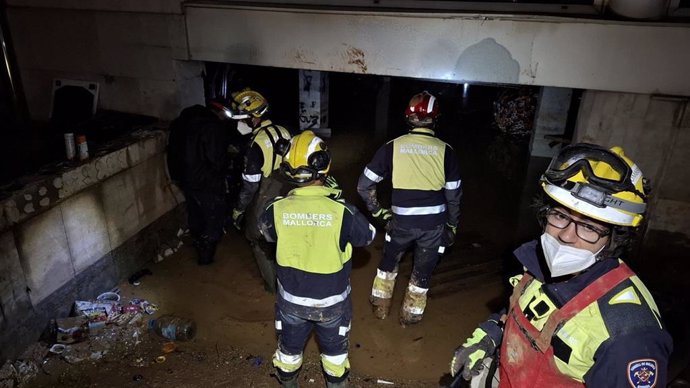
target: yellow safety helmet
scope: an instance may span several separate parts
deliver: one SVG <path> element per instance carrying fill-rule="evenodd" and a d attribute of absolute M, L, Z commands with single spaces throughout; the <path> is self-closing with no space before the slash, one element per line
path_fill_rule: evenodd
<path fill-rule="evenodd" d="M 323 179 L 328 173 L 330 168 L 331 158 L 326 145 L 321 138 L 317 137 L 312 131 L 306 130 L 300 134 L 291 138 L 289 147 L 283 158 L 281 165 L 281 172 L 290 180 L 297 183 L 307 183 L 317 179 Z"/>
<path fill-rule="evenodd" d="M 649 184 L 636 164 L 624 155 L 622 147 L 614 147 L 609 150 L 596 145 L 581 143 L 564 147 L 558 155 L 553 158 L 548 168 L 541 178 L 541 185 L 548 196 L 562 205 L 593 219 L 613 225 L 636 227 L 640 225 L 645 213 Z"/>
<path fill-rule="evenodd" d="M 248 118 L 253 117 L 260 118 L 268 111 L 268 103 L 265 97 L 259 93 L 251 89 L 248 88 L 232 94 L 232 118 L 238 120 L 248 119 Z"/>

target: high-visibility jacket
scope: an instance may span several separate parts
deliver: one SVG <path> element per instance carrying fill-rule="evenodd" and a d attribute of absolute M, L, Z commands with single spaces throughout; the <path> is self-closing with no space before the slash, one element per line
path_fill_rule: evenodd
<path fill-rule="evenodd" d="M 252 141 L 245 157 L 245 166 L 242 174 L 243 184 L 239 195 L 238 202 L 235 208 L 245 210 L 252 200 L 259 187 L 262 177 L 269 177 L 274 171 L 278 169 L 283 157 L 275 152 L 275 146 L 280 139 L 289 140 L 291 137 L 289 131 L 284 127 L 272 124 L 271 120 L 264 120 L 252 133 Z"/>
<path fill-rule="evenodd" d="M 277 243 L 276 253 L 279 303 L 310 308 L 328 308 L 346 300 L 350 293 L 350 281 L 352 247 L 368 245 L 375 236 L 375 230 L 355 207 L 343 201 L 329 198 L 335 190 L 317 185 L 293 189 L 286 197 L 278 198 L 269 204 L 261 219 L 261 228 L 266 239 Z"/>
<path fill-rule="evenodd" d="M 544 277 L 537 257 L 538 244 L 535 240 L 522 246 L 514 252 L 527 271 L 523 274 L 510 279 L 515 288 L 507 318 L 500 355 L 501 387 L 547 386 L 630 387 L 666 387 L 669 354 L 672 349 L 672 340 L 662 323 L 658 309 L 650 293 L 641 281 L 621 260 L 605 259 L 596 263 L 586 271 L 565 281 L 555 283 Z"/>
<path fill-rule="evenodd" d="M 376 197 L 375 185 L 390 176 L 392 182 L 391 210 L 396 218 L 396 225 L 404 227 L 414 227 L 424 229 L 430 229 L 446 222 L 454 226 L 458 225 L 460 199 L 462 192 L 458 161 L 452 147 L 434 136 L 434 131 L 426 128 L 415 128 L 407 134 L 390 141 L 379 149 L 360 177 L 357 190 L 371 212 L 379 211 L 380 206 Z"/>

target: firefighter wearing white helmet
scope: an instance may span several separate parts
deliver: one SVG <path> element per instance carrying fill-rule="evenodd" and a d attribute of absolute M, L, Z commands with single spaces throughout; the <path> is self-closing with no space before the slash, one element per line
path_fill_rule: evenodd
<path fill-rule="evenodd" d="M 459 206 L 462 193 L 461 182 L 457 157 L 452 147 L 435 136 L 434 129 L 440 116 L 439 103 L 433 95 L 425 91 L 412 96 L 404 115 L 411 129 L 408 133 L 384 144 L 376 153 L 359 178 L 357 189 L 373 216 L 386 224 L 386 235 L 383 255 L 373 282 L 370 300 L 375 316 L 384 320 L 389 314 L 400 259 L 407 249 L 414 248 L 414 261 L 413 268 L 399 315 L 399 322 L 404 326 L 420 322 L 425 311 L 432 273 L 442 253 L 453 243 L 459 220 Z M 377 183 L 390 178 L 392 185 L 392 206 L 389 210 L 381 205 L 377 197 Z"/>
<path fill-rule="evenodd" d="M 554 158 L 540 181 L 547 198 L 539 212 L 539 219 L 544 229 L 541 238 L 522 245 L 513 253 L 526 270 L 509 281 L 515 287 L 507 310 L 493 315 L 479 326 L 465 343 L 456 349 L 451 365 L 451 374 L 476 381 L 491 378 L 501 387 L 547 386 L 554 387 L 665 387 L 668 379 L 668 359 L 672 349 L 672 340 L 662 323 L 659 311 L 650 292 L 641 281 L 618 256 L 624 251 L 633 231 L 644 220 L 649 190 L 648 184 L 638 166 L 628 158 L 620 147 L 608 149 L 590 144 L 575 144 L 566 147 Z M 500 357 L 497 376 L 487 376 L 488 366 L 497 353 Z"/>
<path fill-rule="evenodd" d="M 286 128 L 272 123 L 266 116 L 268 109 L 268 102 L 262 94 L 248 88 L 232 95 L 232 107 L 226 110 L 226 115 L 238 121 L 238 131 L 243 134 L 251 134 L 251 142 L 244 159 L 244 169 L 242 175 L 242 186 L 232 214 L 233 224 L 238 231 L 245 227 L 245 236 L 249 241 L 266 289 L 274 294 L 276 275 L 275 271 L 274 248 L 271 244 L 267 244 L 261 237 L 258 223 L 258 219 L 267 201 L 287 191 L 288 185 L 274 173 L 279 167 L 291 136 Z"/>
<path fill-rule="evenodd" d="M 262 232 L 266 240 L 277 242 L 277 283 L 278 287 L 275 320 L 279 343 L 272 359 L 282 386 L 293 388 L 298 387 L 298 376 L 302 364 L 304 345 L 315 328 L 321 354 L 321 361 L 327 387 L 346 387 L 350 367 L 348 355 L 348 336 L 351 326 L 352 311 L 350 277 L 352 266 L 351 256 L 353 247 L 367 246 L 375 236 L 375 230 L 355 207 L 341 199 L 334 199 L 337 189 L 326 187 L 324 183 L 330 170 L 331 159 L 325 143 L 310 130 L 291 138 L 289 149 L 281 165 L 281 171 L 288 179 L 298 185 L 285 197 L 279 197 L 269 204 L 261 219 Z"/>

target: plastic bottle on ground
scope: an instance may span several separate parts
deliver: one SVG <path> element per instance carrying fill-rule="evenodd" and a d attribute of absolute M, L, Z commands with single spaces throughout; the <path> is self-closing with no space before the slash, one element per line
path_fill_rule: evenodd
<path fill-rule="evenodd" d="M 174 316 L 172 315 L 164 315 L 158 318 L 150 320 L 148 324 L 148 327 L 159 335 L 170 340 L 183 341 L 191 340 L 196 335 L 196 325 L 193 320 Z"/>

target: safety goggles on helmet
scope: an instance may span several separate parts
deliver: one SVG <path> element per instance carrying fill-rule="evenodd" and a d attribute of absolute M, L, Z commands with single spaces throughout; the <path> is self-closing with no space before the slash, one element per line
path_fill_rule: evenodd
<path fill-rule="evenodd" d="M 595 185 L 610 192 L 630 191 L 642 196 L 644 195 L 638 192 L 633 184 L 631 179 L 633 171 L 626 161 L 618 155 L 605 148 L 589 144 L 582 143 L 577 145 L 566 146 L 551 162 L 544 174 L 545 178 L 551 182 L 557 184 L 566 180 L 581 172 L 591 185 Z M 607 176 L 598 176 L 592 168 L 592 163 L 598 163 L 603 162 L 607 164 L 616 174 L 610 174 Z"/>
<path fill-rule="evenodd" d="M 243 91 L 233 94 L 233 99 L 231 115 L 229 117 L 236 120 L 242 120 L 254 117 L 258 118 L 263 116 L 268 110 L 268 103 L 264 96 L 254 90 L 248 89 L 243 90 Z"/>
<path fill-rule="evenodd" d="M 325 143 L 311 131 L 307 130 L 291 139 L 288 149 L 284 156 L 280 168 L 282 173 L 290 180 L 297 183 L 306 183 L 325 176 L 329 172 L 331 159 Z"/>
<path fill-rule="evenodd" d="M 559 203 L 594 219 L 616 225 L 631 226 L 638 226 L 646 210 L 646 201 L 647 183 L 638 167 L 624 155 L 621 147 L 615 147 L 609 150 L 596 145 L 582 143 L 567 146 L 553 159 L 541 179 L 542 186 L 547 194 Z"/>

